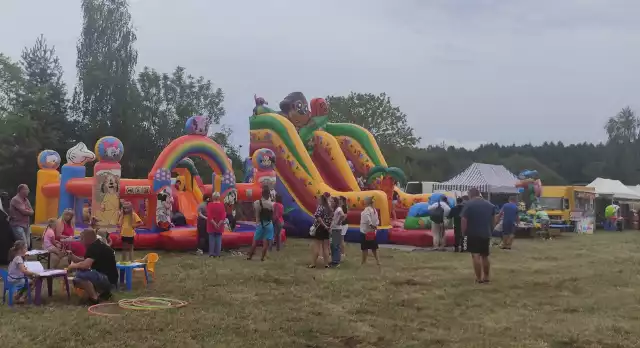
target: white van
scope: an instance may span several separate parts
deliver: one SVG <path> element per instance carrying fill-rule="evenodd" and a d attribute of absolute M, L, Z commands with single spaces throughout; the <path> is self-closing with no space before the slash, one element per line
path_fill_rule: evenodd
<path fill-rule="evenodd" d="M 438 182 L 427 181 L 419 182 L 415 181 L 417 182 L 408 182 L 405 188 L 405 192 L 408 194 L 424 194 L 433 193 L 434 189 L 434 185 L 440 183 Z"/>

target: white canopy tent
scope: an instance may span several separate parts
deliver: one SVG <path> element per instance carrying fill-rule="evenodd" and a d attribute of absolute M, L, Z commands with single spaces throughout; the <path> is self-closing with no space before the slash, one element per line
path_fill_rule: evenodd
<path fill-rule="evenodd" d="M 586 187 L 592 187 L 595 189 L 596 195 L 601 196 L 611 196 L 615 199 L 630 200 L 640 200 L 640 193 L 633 190 L 623 184 L 618 180 L 606 179 L 598 177 Z"/>
<path fill-rule="evenodd" d="M 481 192 L 494 193 L 517 193 L 519 189 L 515 187 L 517 180 L 516 176 L 503 166 L 481 163 L 473 163 L 467 169 L 450 179 L 444 182 L 438 184 L 434 184 L 434 190 L 453 191 L 467 191 L 471 188 L 478 188 Z"/>

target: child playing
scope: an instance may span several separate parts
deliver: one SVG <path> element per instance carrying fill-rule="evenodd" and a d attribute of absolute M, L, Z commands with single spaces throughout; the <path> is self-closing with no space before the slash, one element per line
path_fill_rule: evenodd
<path fill-rule="evenodd" d="M 25 242 L 21 240 L 17 240 L 9 252 L 9 259 L 12 259 L 8 267 L 8 280 L 11 284 L 24 286 L 25 282 L 25 277 L 36 277 L 36 274 L 28 270 L 24 263 L 24 258 L 27 252 L 27 246 Z M 24 301 L 22 298 L 25 294 L 33 289 L 35 282 L 29 282 L 29 289 L 21 288 L 15 296 L 16 303 L 23 305 Z"/>
<path fill-rule="evenodd" d="M 108 246 L 111 247 L 112 243 L 109 233 L 105 230 L 101 230 L 98 225 L 99 220 L 97 218 L 93 217 L 90 220 L 90 226 L 96 233 L 98 240 L 99 240 L 104 243 Z"/>
<path fill-rule="evenodd" d="M 119 223 L 122 243 L 122 261 L 133 261 L 133 252 L 135 232 L 135 228 L 136 228 L 142 225 L 142 221 L 138 215 L 133 210 L 132 204 L 126 200 L 123 205 Z"/>
<path fill-rule="evenodd" d="M 59 265 L 62 260 L 67 254 L 62 250 L 62 245 L 57 239 L 59 236 L 56 235 L 56 230 L 57 220 L 52 218 L 48 220 L 47 228 L 44 233 L 43 238 L 43 248 L 49 252 L 51 256 L 56 256 L 51 258 L 51 268 L 56 269 Z"/>

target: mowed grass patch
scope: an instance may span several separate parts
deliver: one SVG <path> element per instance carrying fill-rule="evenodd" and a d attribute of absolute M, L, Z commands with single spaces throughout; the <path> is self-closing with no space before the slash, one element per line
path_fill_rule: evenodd
<path fill-rule="evenodd" d="M 41 307 L 31 305 L 0 308 L 0 334 L 4 346 L 77 347 L 473 347 L 639 347 L 640 333 L 639 310 L 640 232 L 615 233 L 604 232 L 589 236 L 567 235 L 551 241 L 517 239 L 513 251 L 492 250 L 492 283 L 484 285 L 474 284 L 469 255 L 440 252 L 414 252 L 380 249 L 382 268 L 376 267 L 372 258 L 366 266 L 359 266 L 360 251 L 358 245 L 348 245 L 347 260 L 339 269 L 307 269 L 309 249 L 307 240 L 291 239 L 281 253 L 272 252 L 267 262 L 247 261 L 241 256 L 228 255 L 218 260 L 182 253 L 160 252 L 156 281 L 145 290 L 139 277 L 132 292 L 116 292 L 116 299 L 144 296 L 168 297 L 189 301 L 189 306 L 175 310 L 149 311 L 127 311 L 123 316 L 111 318 L 90 315 L 74 294 L 68 303 L 59 282 L 54 282 L 54 296 Z M 146 252 L 138 251 L 136 256 L 142 257 Z"/>

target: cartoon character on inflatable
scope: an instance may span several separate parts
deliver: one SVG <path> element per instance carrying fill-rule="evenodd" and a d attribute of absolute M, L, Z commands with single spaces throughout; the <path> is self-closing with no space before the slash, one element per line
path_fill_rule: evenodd
<path fill-rule="evenodd" d="M 254 96 L 255 105 L 254 110 L 254 116 L 266 113 L 278 113 L 288 119 L 294 126 L 298 132 L 302 141 L 311 153 L 313 149 L 313 133 L 317 130 L 322 130 L 328 122 L 329 105 L 324 98 L 316 98 L 312 99 L 310 105 L 302 92 L 292 92 L 283 99 L 279 105 L 281 110 L 278 112 L 267 107 L 268 104 L 264 98 L 260 97 Z"/>
<path fill-rule="evenodd" d="M 528 209 L 536 209 L 539 205 L 539 198 L 541 194 L 542 190 L 542 185 L 539 176 L 538 172 L 534 170 L 523 170 L 518 176 L 519 181 L 516 183 L 516 187 L 521 188 L 520 192 L 524 193 L 524 200 Z"/>

